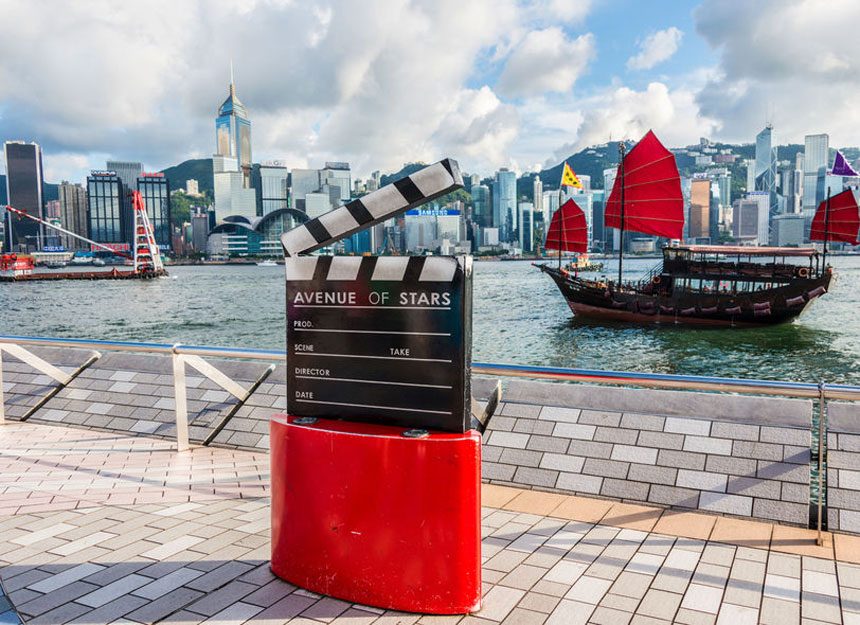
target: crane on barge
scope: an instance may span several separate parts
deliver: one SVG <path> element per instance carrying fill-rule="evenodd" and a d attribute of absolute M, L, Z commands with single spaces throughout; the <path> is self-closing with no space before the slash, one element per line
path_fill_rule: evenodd
<path fill-rule="evenodd" d="M 111 279 L 134 278 L 150 278 L 166 275 L 152 226 L 147 214 L 143 198 L 139 191 L 132 191 L 132 205 L 134 216 L 134 231 L 133 256 L 101 243 L 95 241 L 8 205 L 6 209 L 13 214 L 36 222 L 46 227 L 89 244 L 93 248 L 106 251 L 129 260 L 133 261 L 133 270 L 129 272 L 122 272 L 115 269 L 109 272 L 78 272 L 70 273 L 30 274 L 15 278 L 32 280 L 43 279 L 57 279 L 83 277 L 90 279 L 107 278 Z"/>

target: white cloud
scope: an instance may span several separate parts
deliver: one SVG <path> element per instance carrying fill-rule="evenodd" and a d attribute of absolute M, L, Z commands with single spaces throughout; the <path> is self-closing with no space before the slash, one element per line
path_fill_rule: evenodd
<path fill-rule="evenodd" d="M 679 48 L 683 35 L 682 31 L 675 27 L 668 28 L 651 34 L 641 42 L 639 52 L 628 59 L 627 64 L 628 69 L 641 70 L 650 69 L 673 56 Z"/>
<path fill-rule="evenodd" d="M 697 102 L 704 114 L 718 121 L 720 126 L 718 137 L 727 140 L 751 140 L 768 120 L 774 124 L 779 142 L 802 142 L 805 133 L 829 132 L 832 142 L 839 145 L 860 143 L 860 128 L 856 123 L 855 103 L 860 97 L 860 58 L 853 52 L 850 42 L 856 38 L 855 25 L 860 19 L 860 4 L 853 0 L 834 0 L 825 3 L 805 0 L 729 3 L 718 0 L 707 0 L 694 12 L 698 31 L 720 55 L 720 63 L 715 74 L 698 94 Z"/>
<path fill-rule="evenodd" d="M 498 82 L 499 92 L 508 97 L 535 97 L 547 92 L 564 92 L 569 91 L 594 57 L 595 47 L 593 34 L 586 34 L 570 40 L 559 27 L 550 27 L 545 29 L 530 31 L 512 51 Z"/>
<path fill-rule="evenodd" d="M 625 86 L 614 86 L 582 103 L 585 112 L 578 128 L 576 140 L 557 148 L 554 161 L 547 161 L 547 166 L 555 165 L 560 159 L 591 145 L 624 139 L 638 141 L 648 130 L 653 130 L 664 144 L 668 147 L 687 144 L 697 136 L 710 136 L 714 129 L 714 122 L 700 115 L 695 100 L 695 93 L 689 89 L 671 90 L 665 83 L 653 82 L 640 92 Z"/>

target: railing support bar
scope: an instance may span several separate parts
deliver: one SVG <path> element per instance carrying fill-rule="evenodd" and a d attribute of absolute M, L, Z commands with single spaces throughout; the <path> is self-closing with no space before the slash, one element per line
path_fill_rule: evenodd
<path fill-rule="evenodd" d="M 823 546 L 823 538 L 822 534 L 823 520 L 823 507 L 824 490 L 823 486 L 824 478 L 824 451 L 825 443 L 824 439 L 827 431 L 826 424 L 827 415 L 826 396 L 826 386 L 823 381 L 819 383 L 819 415 L 818 438 L 818 485 L 817 508 L 817 537 L 816 541 L 818 546 Z"/>
<path fill-rule="evenodd" d="M 4 393 L 3 370 L 2 347 L 0 347 L 0 425 L 3 425 L 5 422 L 5 398 Z"/>
<path fill-rule="evenodd" d="M 93 352 L 89 359 L 69 375 L 68 381 L 55 387 L 43 397 L 24 414 L 21 416 L 20 421 L 25 422 L 51 399 L 68 385 L 84 371 L 101 358 L 100 352 Z"/>
<path fill-rule="evenodd" d="M 275 365 L 270 365 L 262 374 L 251 386 L 240 400 L 231 409 L 220 422 L 210 433 L 203 442 L 203 446 L 208 446 L 218 435 L 222 431 L 226 425 L 257 389 L 269 376 L 275 369 Z"/>
<path fill-rule="evenodd" d="M 185 363 L 182 356 L 175 352 L 179 346 L 175 345 L 172 357 L 174 384 L 174 400 L 175 406 L 177 451 L 182 452 L 189 449 L 188 419 L 187 404 L 187 393 L 185 369 Z"/>

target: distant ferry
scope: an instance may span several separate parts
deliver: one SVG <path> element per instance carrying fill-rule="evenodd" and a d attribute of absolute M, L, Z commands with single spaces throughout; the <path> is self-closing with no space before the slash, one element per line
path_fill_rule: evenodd
<path fill-rule="evenodd" d="M 257 267 L 258 266 L 270 267 L 277 266 L 277 264 L 274 260 L 268 259 L 257 263 Z"/>
<path fill-rule="evenodd" d="M 621 277 L 623 254 L 619 258 L 618 281 L 581 279 L 575 268 L 554 267 L 550 264 L 536 265 L 554 280 L 575 316 L 601 320 L 642 323 L 662 322 L 719 326 L 775 324 L 788 321 L 800 315 L 812 301 L 828 292 L 833 276 L 832 268 L 826 264 L 826 241 L 838 240 L 857 244 L 860 214 L 854 193 L 849 190 L 821 202 L 812 224 L 811 239 L 825 241 L 823 258 L 815 248 L 797 248 L 726 246 L 670 246 L 663 249 L 663 263 L 637 282 L 622 282 Z M 626 156 L 620 143 L 621 157 L 616 181 L 606 206 L 605 225 L 623 230 L 627 229 L 672 239 L 681 239 L 684 221 L 680 177 L 673 156 L 650 131 Z M 554 214 L 547 236 L 546 248 L 562 251 L 587 252 L 587 225 L 583 212 L 571 198 Z"/>

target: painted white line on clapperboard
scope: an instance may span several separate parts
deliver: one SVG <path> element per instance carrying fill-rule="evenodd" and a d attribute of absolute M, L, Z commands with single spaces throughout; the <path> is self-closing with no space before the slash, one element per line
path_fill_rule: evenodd
<path fill-rule="evenodd" d="M 301 304 L 292 304 L 296 308 L 335 308 L 358 309 L 389 309 L 412 310 L 451 310 L 450 307 L 411 306 L 398 306 L 376 305 L 323 305 Z"/>
<path fill-rule="evenodd" d="M 338 402 L 328 401 L 321 401 L 301 399 L 296 399 L 297 402 L 308 403 L 332 405 L 378 409 L 415 412 L 448 415 L 453 413 L 446 411 L 439 411 L 419 409 L 400 407 L 380 406 L 376 405 L 358 404 Z"/>
<path fill-rule="evenodd" d="M 324 377 L 297 375 L 296 378 L 301 379 L 306 379 L 318 381 L 334 381 L 375 384 L 392 385 L 428 388 L 451 389 L 454 387 L 448 385 L 441 385 L 414 383 L 388 381 L 365 379 L 357 379 L 330 377 Z"/>
<path fill-rule="evenodd" d="M 379 330 L 361 330 L 339 329 L 304 328 L 293 328 L 293 331 L 306 332 L 318 332 L 341 333 L 358 333 L 381 334 L 406 335 L 427 336 L 435 336 L 450 337 L 452 333 L 418 332 L 395 331 Z"/>
<path fill-rule="evenodd" d="M 449 359 L 438 359 L 422 358 L 404 357 L 384 356 L 364 355 L 344 354 L 309 352 L 294 352 L 292 356 L 308 356 L 312 357 L 316 356 L 327 357 L 357 358 L 374 359 L 381 359 L 403 361 L 435 362 L 439 363 L 450 363 L 453 361 Z"/>

